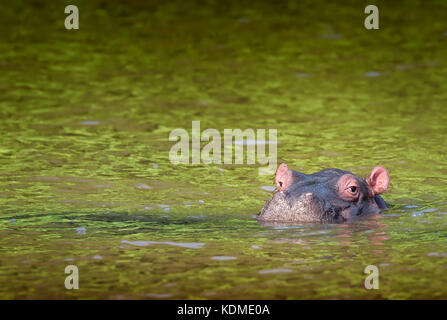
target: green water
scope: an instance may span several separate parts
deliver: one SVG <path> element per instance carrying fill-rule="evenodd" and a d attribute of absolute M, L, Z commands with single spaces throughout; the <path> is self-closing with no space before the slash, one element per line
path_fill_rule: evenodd
<path fill-rule="evenodd" d="M 0 7 L 0 295 L 1 299 L 161 299 L 386 299 L 447 298 L 447 169 L 446 165 L 447 103 L 447 4 L 442 1 L 410 1 L 406 4 L 375 1 L 380 10 L 380 30 L 367 31 L 363 26 L 365 2 L 348 0 L 344 6 L 322 1 L 291 1 L 272 4 L 231 1 L 171 1 L 164 3 L 135 1 L 70 1 L 80 9 L 80 30 L 64 30 L 64 1 L 34 1 L 2 1 Z M 169 160 L 169 133 L 176 128 L 190 129 L 192 120 L 201 121 L 201 128 L 278 129 L 278 162 L 287 162 L 291 168 L 308 173 L 332 166 L 366 176 L 377 163 L 388 168 L 392 183 L 383 198 L 393 206 L 383 217 L 351 224 L 329 225 L 261 226 L 254 217 L 271 194 L 260 187 L 273 186 L 273 176 L 258 176 L 258 165 L 173 165 Z M 364 289 L 364 268 L 376 264 L 380 273 L 378 290 Z M 79 270 L 79 290 L 65 290 L 65 266 L 76 265 Z"/>

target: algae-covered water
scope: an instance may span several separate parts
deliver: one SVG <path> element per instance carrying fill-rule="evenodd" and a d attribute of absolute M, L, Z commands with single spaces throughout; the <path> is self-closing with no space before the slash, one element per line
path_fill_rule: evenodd
<path fill-rule="evenodd" d="M 380 9 L 380 30 L 366 30 L 363 25 L 365 1 L 328 2 L 316 1 L 244 2 L 236 1 L 34 1 L 1 1 L 0 12 L 0 299 L 391 299 L 447 299 L 447 142 L 447 4 L 443 1 L 374 2 Z M 349 224 L 261 226 L 254 217 L 272 193 L 273 175 L 259 175 L 259 164 L 173 164 L 168 157 L 174 142 L 168 140 L 171 130 L 182 128 L 191 131 L 192 121 L 200 121 L 201 129 L 214 128 L 222 133 L 224 129 L 277 129 L 278 163 L 285 162 L 292 168 L 307 173 L 331 167 L 348 170 L 365 177 L 377 163 L 389 169 L 392 184 L 383 198 L 392 206 L 381 217 Z M 65 5 L 74 3 L 79 9 L 79 30 L 65 30 Z M 366 266 L 375 265 L 379 271 L 379 289 L 365 290 Z M 67 290 L 64 286 L 68 264 L 79 268 L 79 289 Z"/>

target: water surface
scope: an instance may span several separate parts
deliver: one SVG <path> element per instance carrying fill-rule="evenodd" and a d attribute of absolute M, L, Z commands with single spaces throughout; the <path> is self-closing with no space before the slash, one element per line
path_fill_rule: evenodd
<path fill-rule="evenodd" d="M 0 39 L 0 299 L 60 298 L 147 299 L 390 299 L 447 298 L 447 252 L 446 143 L 447 71 L 446 4 L 440 1 L 414 2 L 408 5 L 381 3 L 381 30 L 367 32 L 363 27 L 363 9 L 354 1 L 340 5 L 311 1 L 249 4 L 216 1 L 198 4 L 188 1 L 143 4 L 139 1 L 75 1 L 80 9 L 80 31 L 63 30 L 63 8 L 59 4 L 36 1 L 3 1 L 0 5 L 0 21 L 4 27 Z M 377 163 L 388 168 L 392 184 L 384 197 L 392 206 L 381 218 L 340 225 L 261 226 L 254 217 L 272 193 L 273 177 L 258 175 L 258 165 L 173 165 L 169 160 L 169 133 L 176 128 L 190 129 L 192 121 L 201 121 L 201 128 L 278 129 L 278 162 L 287 162 L 290 167 L 308 173 L 334 166 L 366 177 Z M 380 290 L 366 290 L 364 268 L 375 264 L 380 270 Z M 79 290 L 65 290 L 66 265 L 77 265 L 80 277 Z"/>

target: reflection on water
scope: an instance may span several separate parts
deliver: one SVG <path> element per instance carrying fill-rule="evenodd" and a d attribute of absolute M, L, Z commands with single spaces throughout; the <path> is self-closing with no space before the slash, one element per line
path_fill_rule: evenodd
<path fill-rule="evenodd" d="M 238 215 L 209 217 L 192 221 L 185 217 L 160 219 L 155 216 L 137 220 L 132 214 L 121 213 L 111 220 L 99 214 L 82 215 L 65 213 L 63 218 L 42 215 L 30 221 L 2 226 L 2 281 L 8 279 L 8 292 L 3 291 L 2 296 L 12 298 L 36 297 L 53 298 L 96 297 L 114 299 L 121 295 L 123 299 L 158 298 L 208 298 L 212 292 L 214 298 L 337 298 L 386 298 L 445 297 L 444 281 L 433 281 L 433 275 L 443 280 L 447 266 L 446 233 L 447 217 L 434 212 L 424 217 L 430 224 L 416 220 L 409 214 L 398 216 L 391 215 L 378 220 L 369 220 L 346 224 L 279 226 L 262 226 L 255 219 Z M 62 289 L 64 274 L 59 269 L 68 264 L 74 264 L 79 267 L 82 280 L 82 290 L 67 293 Z M 363 289 L 364 270 L 367 265 L 377 265 L 382 275 L 380 285 L 384 289 L 371 292 Z M 72 220 L 87 226 L 87 234 L 75 234 Z"/>
<path fill-rule="evenodd" d="M 121 243 L 124 243 L 136 246 L 148 246 L 154 244 L 165 244 L 169 245 L 182 247 L 187 248 L 202 248 L 205 243 L 179 243 L 167 241 L 134 241 L 122 240 Z"/>
<path fill-rule="evenodd" d="M 390 21 L 382 32 L 366 32 L 359 23 L 359 8 L 331 3 L 310 1 L 288 2 L 283 7 L 263 2 L 251 10 L 238 2 L 200 3 L 200 10 L 189 0 L 149 7 L 134 1 L 99 5 L 97 1 L 81 1 L 84 13 L 82 32 L 70 33 L 42 21 L 59 21 L 61 12 L 56 3 L 45 5 L 36 16 L 22 1 L 3 1 L 0 20 L 10 27 L 0 34 L 0 221 L 0 298 L 210 299 L 304 299 L 447 298 L 447 232 L 446 103 L 447 99 L 446 8 L 439 2 L 414 2 L 403 9 L 399 3 L 382 3 Z M 169 133 L 176 128 L 190 129 L 196 119 L 203 128 L 227 129 L 268 128 L 278 129 L 278 162 L 287 162 L 290 167 L 309 174 L 330 167 L 349 170 L 363 177 L 379 163 L 389 170 L 392 184 L 384 199 L 393 205 L 382 216 L 347 224 L 333 225 L 258 223 L 256 215 L 274 190 L 273 176 L 260 176 L 256 165 L 175 165 L 169 162 Z M 71 263 L 79 267 L 80 290 L 65 290 L 64 268 Z M 369 264 L 380 267 L 380 290 L 364 289 L 365 269 Z"/>

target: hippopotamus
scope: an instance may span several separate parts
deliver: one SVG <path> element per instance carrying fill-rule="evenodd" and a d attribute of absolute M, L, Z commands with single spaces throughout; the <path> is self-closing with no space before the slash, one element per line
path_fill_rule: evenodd
<path fill-rule="evenodd" d="M 363 179 L 348 171 L 333 168 L 327 169 L 311 174 L 306 174 L 296 171 L 290 170 L 286 164 L 282 163 L 277 169 L 275 181 L 277 191 L 271 199 L 267 201 L 257 217 L 260 222 L 284 222 L 335 223 L 354 221 L 366 216 L 379 213 L 382 209 L 386 209 L 387 205 L 380 195 L 388 189 L 390 179 L 388 172 L 383 166 L 375 166 L 369 176 Z"/>

